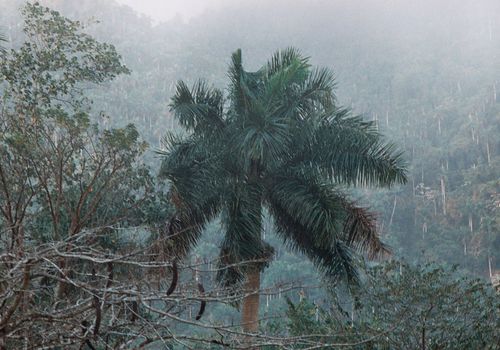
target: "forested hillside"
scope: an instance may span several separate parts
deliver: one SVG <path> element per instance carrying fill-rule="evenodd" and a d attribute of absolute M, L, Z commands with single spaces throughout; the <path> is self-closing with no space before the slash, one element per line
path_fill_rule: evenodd
<path fill-rule="evenodd" d="M 431 282 L 416 295 L 405 295 L 408 305 L 420 305 L 418 300 L 450 290 L 480 294 L 474 305 L 465 303 L 461 311 L 490 332 L 498 321 L 498 303 L 486 288 L 500 272 L 500 2 L 492 1 L 339 1 L 223 1 L 188 21 L 177 18 L 159 24 L 112 0 L 42 0 L 41 4 L 83 24 L 84 32 L 116 49 L 124 66 L 114 66 L 106 71 L 112 78 L 95 82 L 83 79 L 84 102 L 89 102 L 87 128 L 95 121 L 107 137 L 120 139 L 114 145 L 130 159 L 121 176 L 129 180 L 115 180 L 132 192 L 109 192 L 103 200 L 103 207 L 117 198 L 133 206 L 133 214 L 121 226 L 134 227 L 143 242 L 161 233 L 175 208 L 168 203 L 169 182 L 156 180 L 168 143 L 165 137 L 169 132 L 186 137 L 192 130 L 182 128 L 169 104 L 178 91 L 177 82 L 182 79 L 190 87 L 200 78 L 222 91 L 229 105 L 231 54 L 241 48 L 245 68 L 254 73 L 278 49 L 295 47 L 308 57 L 310 66 L 326 67 L 334 71 L 336 102 L 368 121 L 400 150 L 407 170 L 405 184 L 388 182 L 389 189 L 341 186 L 360 206 L 370 208 L 376 215 L 378 232 L 392 252 L 389 265 L 378 266 L 379 261 L 359 263 L 367 269 L 360 280 L 382 280 L 384 285 L 355 292 L 348 288 L 329 288 L 311 262 L 282 243 L 267 211 L 263 224 L 263 238 L 275 247 L 274 257 L 262 278 L 262 327 L 264 332 L 297 336 L 312 334 L 343 334 L 329 343 L 353 342 L 360 334 L 365 338 L 376 337 L 380 328 L 394 337 L 374 344 L 374 348 L 398 348 L 405 336 L 393 331 L 389 323 L 405 319 L 408 325 L 412 323 L 404 312 L 379 320 L 369 310 L 386 310 L 394 301 L 381 298 L 383 294 L 402 295 L 413 287 L 410 280 L 396 279 L 397 271 Z M 198 245 L 185 259 L 187 264 L 198 266 L 201 272 L 184 271 L 181 277 L 190 282 L 192 273 L 209 285 L 216 285 L 214 268 L 224 238 L 218 217 L 206 227 Z M 7 49 L 19 50 L 26 39 L 20 9 L 25 2 L 21 0 L 0 0 L 0 34 L 4 34 L 6 41 L 0 44 Z M 207 323 L 239 322 L 239 315 L 230 299 L 207 308 Z M 453 300 L 447 299 L 442 312 L 435 323 L 451 324 Z M 489 333 L 469 348 L 482 344 L 495 348 Z M 463 276 L 482 279 L 477 289 L 462 280 Z M 288 325 L 276 323 L 274 316 L 283 314 L 288 309 Z M 103 218 L 118 216 L 122 207 L 108 211 L 101 209 Z M 482 307 L 496 311 L 496 316 L 473 313 Z M 196 306 L 190 304 L 179 314 L 196 313 Z M 349 331 L 334 323 L 340 319 L 354 328 Z M 470 332 L 458 322 L 453 334 Z M 109 136 L 105 131 L 123 127 L 122 133 Z M 39 227 L 49 227 L 51 222 L 37 217 Z M 136 195 L 156 194 L 142 203 Z M 338 311 L 333 311 L 331 300 L 338 301 Z M 435 339 L 447 336 L 437 333 L 429 336 Z M 148 178 L 135 182 L 138 173 Z M 95 219 L 95 226 L 108 224 Z M 360 328 L 353 327 L 359 315 Z M 210 333 L 211 329 L 201 329 L 200 334 Z M 128 235 L 123 245 L 130 244 Z M 46 215 L 52 208 L 44 207 Z"/>
<path fill-rule="evenodd" d="M 112 117 L 102 122 L 120 126 L 133 121 L 153 147 L 161 148 L 161 139 L 166 130 L 176 127 L 166 105 L 174 92 L 175 82 L 181 78 L 193 83 L 198 77 L 224 87 L 229 54 L 241 47 L 251 68 L 277 48 L 296 46 L 311 56 L 312 63 L 333 68 L 337 77 L 339 100 L 370 120 L 376 120 L 381 130 L 403 147 L 411 169 L 409 184 L 390 193 L 370 194 L 369 204 L 380 214 L 380 229 L 398 256 L 417 261 L 435 260 L 460 265 L 469 271 L 487 277 L 497 268 L 494 253 L 500 250 L 498 212 L 499 170 L 499 102 L 496 93 L 500 79 L 500 30 L 499 25 L 500 5 L 489 2 L 464 2 L 460 7 L 446 1 L 435 4 L 380 4 L 376 2 L 338 2 L 326 5 L 321 0 L 289 6 L 284 2 L 228 3 L 186 23 L 173 21 L 153 26 L 149 20 L 116 3 L 86 0 L 75 7 L 71 1 L 46 1 L 69 16 L 88 22 L 89 32 L 115 45 L 132 71 L 130 76 L 121 77 L 101 90 L 94 91 L 96 103 Z M 10 9 L 4 13 L 10 23 L 17 23 L 15 1 L 6 1 Z M 9 35 L 17 35 L 13 25 Z M 280 13 L 279 20 L 274 17 L 272 13 Z"/>

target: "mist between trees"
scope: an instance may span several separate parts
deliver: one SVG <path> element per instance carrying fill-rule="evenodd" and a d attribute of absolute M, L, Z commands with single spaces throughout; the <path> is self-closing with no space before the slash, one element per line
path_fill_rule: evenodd
<path fill-rule="evenodd" d="M 0 0 L 0 272 L 0 349 L 433 349 L 499 349 L 498 252 L 500 248 L 500 97 L 496 97 L 500 79 L 500 5 L 494 1 L 435 2 L 341 1 L 216 1 L 186 21 L 178 17 L 156 23 L 113 1 L 43 1 L 29 4 L 16 0 Z"/>

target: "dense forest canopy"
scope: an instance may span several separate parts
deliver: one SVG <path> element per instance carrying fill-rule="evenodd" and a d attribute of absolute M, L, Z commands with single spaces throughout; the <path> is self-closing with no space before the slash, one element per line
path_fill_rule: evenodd
<path fill-rule="evenodd" d="M 261 301 L 264 332 L 305 337 L 310 333 L 339 335 L 328 344 L 350 343 L 359 336 L 366 340 L 390 332 L 393 336 L 372 345 L 376 347 L 396 347 L 406 340 L 410 349 L 417 342 L 454 347 L 455 334 L 471 334 L 469 348 L 495 344 L 492 331 L 498 321 L 498 303 L 486 285 L 498 282 L 500 271 L 500 13 L 500 2 L 493 0 L 390 1 L 386 0 L 240 1 L 221 0 L 203 4 L 188 16 L 160 15 L 152 19 L 115 0 L 44 0 L 39 2 L 75 22 L 60 21 L 40 34 L 35 15 L 23 19 L 24 0 L 0 0 L 0 35 L 2 130 L 2 156 L 13 182 L 11 190 L 0 194 L 3 203 L 8 203 L 6 192 L 18 194 L 18 213 L 27 213 L 22 232 L 30 238 L 24 243 L 9 238 L 9 252 L 30 250 L 30 242 L 44 242 L 94 233 L 101 239 L 87 242 L 99 252 L 93 266 L 83 264 L 75 283 L 94 283 L 95 276 L 108 276 L 108 260 L 125 261 L 135 243 L 145 251 L 132 264 L 146 276 L 169 276 L 159 288 L 168 289 L 168 279 L 180 269 L 180 280 L 191 281 L 191 274 L 202 281 L 205 289 L 215 285 L 218 252 L 223 242 L 219 218 L 205 227 L 195 250 L 174 267 L 169 259 L 158 263 L 171 247 L 160 240 L 174 211 L 168 193 L 170 184 L 157 178 L 163 153 L 169 148 L 164 136 L 171 132 L 185 138 L 192 131 L 182 129 L 169 105 L 181 79 L 190 87 L 203 78 L 228 97 L 230 54 L 241 48 L 246 70 L 255 73 L 278 48 L 297 47 L 313 66 L 326 67 L 334 71 L 336 104 L 345 106 L 398 146 L 407 165 L 408 183 L 385 189 L 343 187 L 359 206 L 375 212 L 380 239 L 391 249 L 393 262 L 386 265 L 360 259 L 361 283 L 381 282 L 369 290 L 326 286 L 311 262 L 283 245 L 267 212 L 263 222 L 263 238 L 275 247 L 274 258 L 262 278 L 262 289 L 268 293 Z M 208 306 L 207 325 L 239 321 L 238 313 L 230 299 Z M 204 292 L 185 281 L 193 299 L 178 309 L 178 315 L 191 315 Z M 396 302 L 385 295 L 399 295 L 418 312 L 410 319 L 403 306 L 395 313 L 385 313 Z M 448 326 L 454 320 L 452 291 L 472 298 L 457 306 L 468 320 L 455 319 L 455 328 Z M 393 329 L 391 323 L 422 325 L 409 340 Z M 43 56 L 57 49 L 74 51 L 75 61 L 87 57 L 80 65 L 61 56 Z M 17 236 L 20 223 L 2 216 L 0 229 L 9 228 Z M 16 112 L 27 117 L 35 110 L 42 123 L 34 125 L 28 117 L 19 126 Z M 407 275 L 428 284 L 410 293 L 411 280 L 397 277 Z M 161 273 L 140 270 L 151 255 Z M 31 197 L 23 190 L 35 175 L 39 178 Z M 272 318 L 287 309 L 288 324 L 274 322 Z M 44 96 L 30 93 L 32 80 L 44 88 Z M 104 195 L 93 195 L 94 186 L 85 187 L 93 177 Z M 61 291 L 63 283 L 56 278 L 44 283 Z M 60 264 L 60 254 L 51 250 L 45 258 Z M 422 331 L 430 321 L 441 331 L 428 330 L 422 342 Z M 23 269 L 17 275 L 4 286 L 23 282 Z M 57 72 L 49 77 L 37 76 L 37 69 Z M 130 306 L 124 315 L 136 313 L 132 301 L 121 295 Z M 433 295 L 437 296 L 443 307 L 435 313 Z M 30 39 L 37 44 L 51 42 L 46 48 L 26 45 Z M 58 161 L 64 171 L 50 175 Z M 174 331 L 195 327 L 187 321 Z M 106 293 L 106 281 L 94 293 Z M 50 139 L 60 153 L 50 153 Z M 190 267 L 201 266 L 202 278 Z M 64 37 L 67 25 L 76 33 Z M 486 283 L 469 281 L 462 276 L 481 279 Z M 57 198 L 46 188 L 59 188 Z M 33 142 L 43 134 L 47 143 Z M 126 279 L 115 278 L 117 285 L 126 284 Z M 140 328 L 129 328 L 131 333 L 141 334 Z M 95 307 L 84 316 L 91 320 Z M 380 310 L 381 318 L 373 317 L 374 310 Z M 469 320 L 478 332 L 470 333 Z M 78 249 L 74 254 L 92 254 Z M 42 264 L 35 269 L 53 269 Z M 102 305 L 103 316 L 109 310 Z"/>

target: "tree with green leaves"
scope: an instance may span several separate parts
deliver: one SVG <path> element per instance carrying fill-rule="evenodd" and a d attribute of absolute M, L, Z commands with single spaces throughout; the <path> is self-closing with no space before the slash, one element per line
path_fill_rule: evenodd
<path fill-rule="evenodd" d="M 141 246 L 127 236 L 128 228 L 145 224 L 150 207 L 154 207 L 153 178 L 141 158 L 147 147 L 132 124 L 120 129 L 102 129 L 93 121 L 95 111 L 83 90 L 128 72 L 113 46 L 98 41 L 82 32 L 82 25 L 36 3 L 23 7 L 26 40 L 20 47 L 7 53 L 0 62 L 0 349 L 15 348 L 93 348 L 102 344 L 123 344 L 133 338 L 140 342 L 145 332 L 139 321 L 131 327 L 128 296 L 133 295 L 133 278 L 127 275 L 143 266 L 133 259 L 149 260 L 138 249 L 132 258 L 123 246 Z M 143 290 L 149 286 L 142 271 L 136 273 Z M 119 317 L 114 314 L 114 307 L 126 306 Z M 110 293 L 113 288 L 117 290 L 129 289 L 128 294 Z M 126 330 L 127 337 L 113 335 Z M 134 317 L 141 318 L 138 308 Z"/>
<path fill-rule="evenodd" d="M 100 130 L 92 120 L 91 103 L 83 93 L 84 88 L 111 80 L 116 76 L 128 72 L 113 46 L 99 42 L 90 36 L 80 32 L 82 28 L 81 23 L 68 20 L 56 12 L 36 4 L 28 4 L 24 7 L 26 42 L 17 50 L 12 50 L 0 64 L 0 76 L 3 84 L 0 117 L 0 198 L 3 204 L 0 223 L 5 230 L 3 234 L 12 253 L 23 256 L 23 240 L 34 238 L 24 235 L 28 229 L 24 223 L 38 219 L 50 222 L 46 230 L 34 230 L 39 237 L 43 236 L 47 240 L 59 240 L 77 233 L 90 226 L 105 225 L 113 220 L 109 210 L 99 216 L 99 224 L 93 218 L 103 203 L 113 191 L 128 193 L 148 187 L 148 183 L 135 183 L 136 188 L 119 188 L 133 184 L 128 179 L 136 178 L 140 172 L 147 172 L 143 166 L 131 167 L 145 151 L 147 145 L 141 141 L 133 124 L 121 129 Z M 123 198 L 125 203 L 134 203 L 133 198 Z"/>
<path fill-rule="evenodd" d="M 374 215 L 348 197 L 345 187 L 360 185 L 388 186 L 406 181 L 405 166 L 401 156 L 392 144 L 385 142 L 372 122 L 368 122 L 336 104 L 333 73 L 328 69 L 311 67 L 308 60 L 294 48 L 276 52 L 263 68 L 255 72 L 244 71 L 240 49 L 233 54 L 229 72 L 229 95 L 225 99 L 223 92 L 200 81 L 191 90 L 183 81 L 179 82 L 170 106 L 179 122 L 189 133 L 184 137 L 168 135 L 160 173 L 171 181 L 170 199 L 178 210 L 169 227 L 174 234 L 173 245 L 179 255 L 187 253 L 197 242 L 206 224 L 220 215 L 224 230 L 219 259 L 218 281 L 227 286 L 243 286 L 242 325 L 245 332 L 255 332 L 258 328 L 260 274 L 273 255 L 273 249 L 262 238 L 263 217 L 268 214 L 273 218 L 278 234 L 287 245 L 308 257 L 326 276 L 351 283 L 357 280 L 357 251 L 373 257 L 386 253 L 387 249 L 377 234 Z"/>
<path fill-rule="evenodd" d="M 354 299 L 343 303 L 338 303 L 338 296 L 333 296 L 329 307 L 318 305 L 306 299 L 296 303 L 288 300 L 288 322 L 270 322 L 270 327 L 281 330 L 282 334 L 300 339 L 291 348 L 296 349 L 309 348 L 309 342 L 319 341 L 324 345 L 320 349 L 334 349 L 340 344 L 349 345 L 353 349 L 393 349 L 397 348 L 414 349 L 498 349 L 500 342 L 498 327 L 500 323 L 500 298 L 491 285 L 483 280 L 466 277 L 455 268 L 446 268 L 433 263 L 414 266 L 398 260 L 368 268 L 365 284 L 354 293 Z M 339 305 L 354 305 L 349 310 Z M 279 347 L 268 347 L 267 349 L 276 349 Z"/>

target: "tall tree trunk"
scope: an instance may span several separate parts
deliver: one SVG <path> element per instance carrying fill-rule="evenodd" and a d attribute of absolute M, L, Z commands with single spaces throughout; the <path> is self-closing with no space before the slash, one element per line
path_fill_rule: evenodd
<path fill-rule="evenodd" d="M 260 287 L 260 268 L 259 264 L 253 263 L 248 269 L 246 280 L 243 287 L 243 291 L 245 295 L 242 302 L 242 308 L 241 319 L 243 331 L 247 333 L 257 333 L 259 325 L 259 309 L 260 297 L 259 293 Z M 259 186 L 259 163 L 257 160 L 253 160 L 251 166 L 249 180 L 249 185 L 258 188 Z M 258 206 L 258 211 L 261 216 L 262 204 L 262 197 L 260 194 L 256 199 L 255 205 Z M 259 217 L 259 222 L 256 233 L 261 237 L 262 233 L 262 217 Z M 250 349 L 258 349 L 258 347 L 253 347 L 251 337 L 246 337 L 245 344 L 246 342 Z"/>
<path fill-rule="evenodd" d="M 258 322 L 258 318 L 260 298 L 259 292 L 260 288 L 260 271 L 256 268 L 249 272 L 244 286 L 244 290 L 245 296 L 243 300 L 242 311 L 242 322 L 243 330 L 248 333 L 257 333 L 259 324 Z"/>
<path fill-rule="evenodd" d="M 446 194 L 445 181 L 443 176 L 442 175 L 440 180 L 441 186 L 441 190 L 443 209 L 443 215 L 445 216 L 447 215 L 446 200 Z"/>

